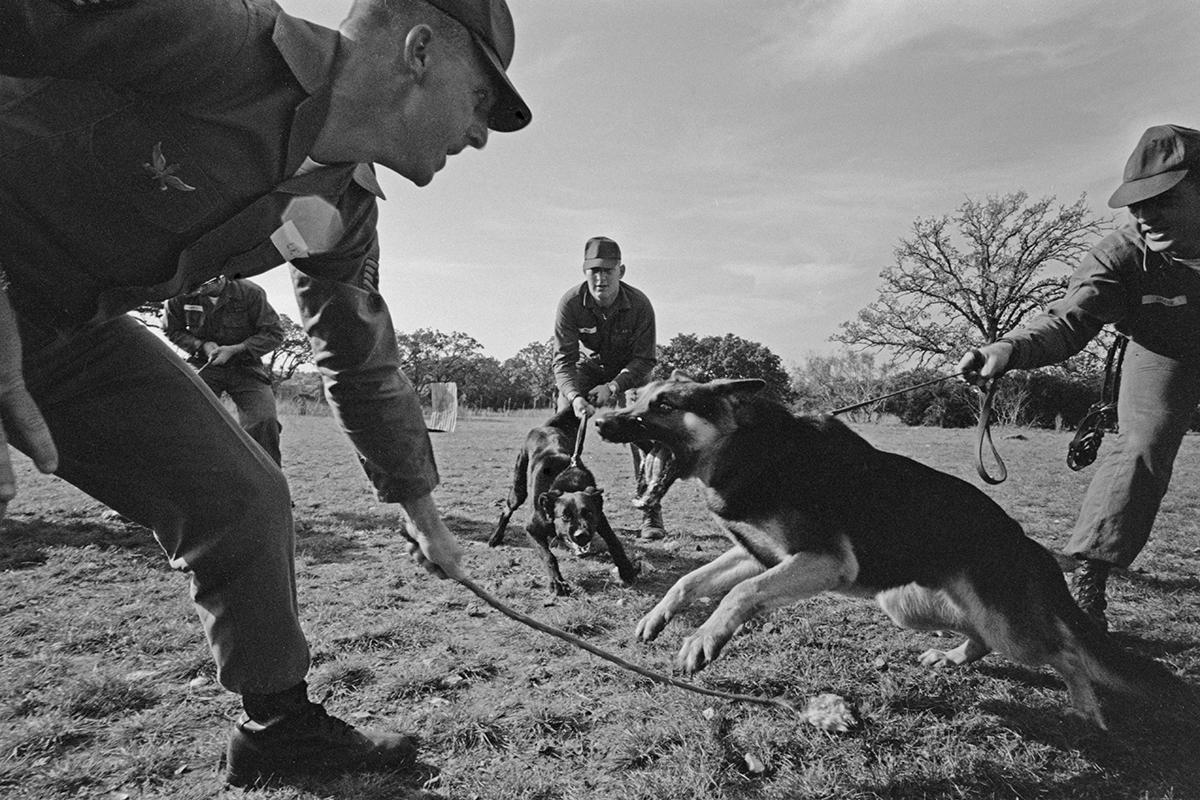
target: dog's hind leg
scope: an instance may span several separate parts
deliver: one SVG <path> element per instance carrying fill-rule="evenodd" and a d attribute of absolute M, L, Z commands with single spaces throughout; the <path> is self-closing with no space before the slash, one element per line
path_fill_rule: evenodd
<path fill-rule="evenodd" d="M 828 590 L 845 589 L 852 585 L 857 571 L 857 564 L 848 549 L 843 553 L 823 553 L 801 552 L 788 556 L 771 568 L 734 586 L 707 620 L 685 640 L 676 658 L 676 665 L 686 673 L 693 673 L 713 661 L 741 625 L 758 614 L 785 606 Z"/>
<path fill-rule="evenodd" d="M 897 625 L 907 629 L 929 631 L 948 630 L 967 635 L 966 639 L 956 647 L 949 650 L 931 648 L 920 655 L 919 660 L 923 666 L 931 667 L 956 666 L 973 662 L 987 655 L 992 650 L 981 638 L 972 622 L 945 592 L 920 586 L 916 584 L 909 584 L 879 593 L 876 598 L 880 606 Z"/>
<path fill-rule="evenodd" d="M 509 493 L 505 501 L 505 508 L 501 513 L 494 531 L 488 541 L 489 546 L 494 547 L 502 544 L 507 525 L 514 511 L 526 500 L 528 492 L 528 473 L 529 455 L 528 448 L 522 448 L 514 464 L 512 482 Z"/>
<path fill-rule="evenodd" d="M 676 582 L 653 609 L 638 622 L 635 632 L 636 638 L 648 642 L 653 640 L 676 614 L 701 597 L 723 596 L 732 587 L 764 571 L 763 565 L 741 546 L 735 546 L 707 564 L 685 575 Z"/>

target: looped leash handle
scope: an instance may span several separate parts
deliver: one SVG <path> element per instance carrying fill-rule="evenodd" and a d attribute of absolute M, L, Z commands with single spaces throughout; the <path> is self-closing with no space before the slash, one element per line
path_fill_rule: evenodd
<path fill-rule="evenodd" d="M 999 385 L 999 377 L 992 379 L 981 397 L 979 417 L 976 429 L 977 448 L 976 453 L 976 469 L 978 474 L 983 481 L 991 485 L 996 485 L 1005 481 L 1008 475 L 1006 467 L 992 439 L 991 430 L 991 416 L 994 399 Z M 991 475 L 984 464 L 984 447 L 985 439 L 998 470 L 997 476 Z"/>

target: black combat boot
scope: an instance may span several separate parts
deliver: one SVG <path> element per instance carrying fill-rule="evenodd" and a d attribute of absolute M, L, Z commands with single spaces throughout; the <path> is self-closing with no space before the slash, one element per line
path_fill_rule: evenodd
<path fill-rule="evenodd" d="M 642 540 L 650 541 L 662 539 L 667 535 L 664 525 L 660 503 L 643 508 L 643 516 L 638 537 Z"/>
<path fill-rule="evenodd" d="M 236 724 L 227 749 L 227 781 L 234 786 L 250 786 L 277 777 L 283 779 L 296 775 L 353 771 L 395 770 L 411 767 L 416 759 L 418 744 L 415 737 L 355 727 L 327 713 L 322 705 L 308 700 L 306 684 L 301 683 L 298 687 L 272 695 L 242 695 L 247 716 Z"/>
<path fill-rule="evenodd" d="M 1106 593 L 1106 582 L 1112 565 L 1105 561 L 1084 558 L 1077 569 L 1072 574 L 1070 584 L 1071 592 L 1076 602 L 1089 618 L 1102 630 L 1107 632 L 1108 624 L 1105 613 L 1107 606 Z"/>

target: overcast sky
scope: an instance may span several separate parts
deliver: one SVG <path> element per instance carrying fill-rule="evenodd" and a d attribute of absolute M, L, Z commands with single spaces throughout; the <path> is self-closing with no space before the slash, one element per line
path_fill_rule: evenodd
<path fill-rule="evenodd" d="M 582 245 L 592 235 L 609 235 L 622 245 L 629 283 L 647 292 L 656 306 L 660 344 L 680 333 L 733 334 L 764 344 L 791 366 L 811 354 L 833 352 L 829 337 L 876 296 L 879 274 L 915 218 L 950 213 L 965 199 L 1020 190 L 1070 203 L 1085 192 L 1094 213 L 1100 214 L 1142 129 L 1167 122 L 1200 127 L 1200 6 L 1193 0 L 794 0 L 509 0 L 517 30 L 515 59 L 508 73 L 533 111 L 533 123 L 520 133 L 492 134 L 485 150 L 455 156 L 429 186 L 419 189 L 381 167 L 382 290 L 400 332 L 425 327 L 468 333 L 502 361 L 530 342 L 551 337 L 555 301 L 581 279 Z M 279 0 L 290 13 L 336 28 L 348 0 Z M 259 277 L 279 311 L 297 316 L 285 269 Z"/>

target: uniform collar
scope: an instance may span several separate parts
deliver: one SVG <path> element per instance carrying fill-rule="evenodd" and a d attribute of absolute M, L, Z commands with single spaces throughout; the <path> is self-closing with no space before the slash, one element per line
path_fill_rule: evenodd
<path fill-rule="evenodd" d="M 586 281 L 581 284 L 582 302 L 584 308 L 591 310 L 596 313 L 610 314 L 616 311 L 630 308 L 631 306 L 623 281 L 621 282 L 618 294 L 616 298 L 612 304 L 606 308 L 602 308 L 596 303 L 595 299 L 591 294 Z"/>
<path fill-rule="evenodd" d="M 291 178 L 305 161 L 328 115 L 330 99 L 329 81 L 339 46 L 340 35 L 337 31 L 279 12 L 271 39 L 302 89 L 310 96 L 297 106 L 290 133 L 284 174 L 290 177 L 278 188 L 300 194 L 329 180 L 329 173 L 319 168 L 296 178 Z M 356 183 L 380 199 L 386 199 L 370 164 L 357 164 L 349 175 Z M 340 172 L 350 165 L 331 165 Z"/>

